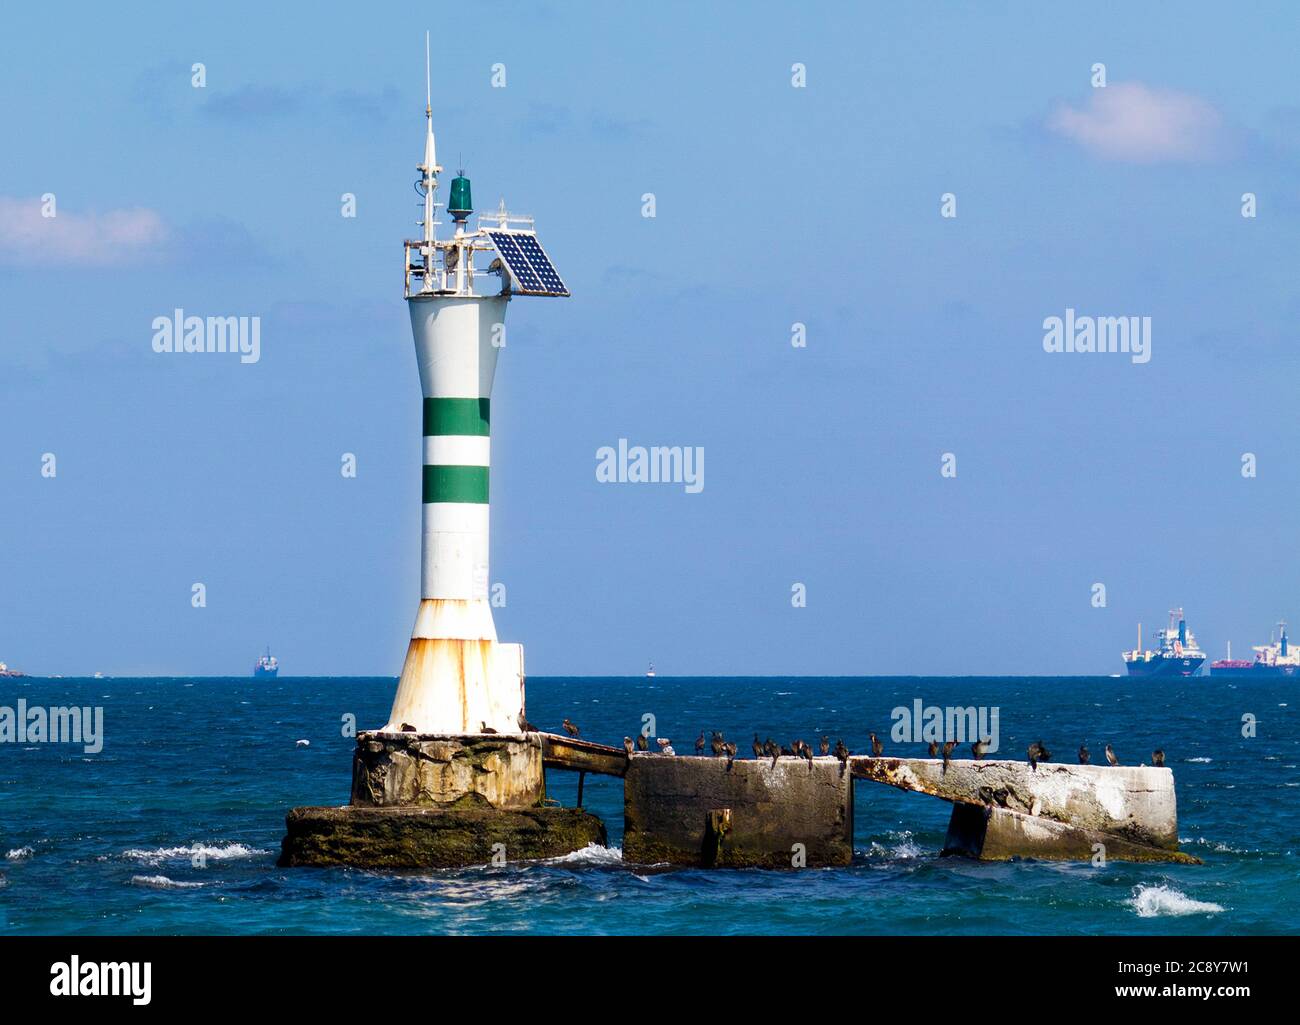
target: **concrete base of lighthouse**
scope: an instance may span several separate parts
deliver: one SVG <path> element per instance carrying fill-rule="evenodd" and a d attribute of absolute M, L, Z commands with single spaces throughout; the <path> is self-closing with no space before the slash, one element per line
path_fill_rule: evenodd
<path fill-rule="evenodd" d="M 523 650 L 520 644 L 498 642 L 487 600 L 422 599 L 388 722 L 381 732 L 397 733 L 409 726 L 421 734 L 465 735 L 481 733 L 485 726 L 503 735 L 518 731 L 525 701 Z"/>
<path fill-rule="evenodd" d="M 353 761 L 352 805 L 379 807 L 410 806 L 451 808 L 464 807 L 485 807 L 514 810 L 541 806 L 545 795 L 541 742 L 538 734 L 454 736 L 407 733 L 366 732 L 359 735 Z"/>
<path fill-rule="evenodd" d="M 352 801 L 348 807 L 299 807 L 288 812 L 280 866 L 341 866 L 402 869 L 457 867 L 560 857 L 592 844 L 605 845 L 606 833 L 602 820 L 582 810 L 546 806 L 541 737 L 537 734 L 474 735 L 368 732 L 359 735 L 353 761 Z"/>

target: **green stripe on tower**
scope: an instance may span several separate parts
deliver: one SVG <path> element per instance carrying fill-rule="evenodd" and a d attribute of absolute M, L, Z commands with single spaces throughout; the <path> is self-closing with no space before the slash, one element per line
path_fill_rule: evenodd
<path fill-rule="evenodd" d="M 441 502 L 487 504 L 489 468 L 484 466 L 439 465 L 424 465 L 423 470 L 423 502 L 427 504 Z"/>
<path fill-rule="evenodd" d="M 423 436 L 457 435 L 462 436 L 489 436 L 489 398 L 429 398 L 425 397 L 423 409 Z"/>

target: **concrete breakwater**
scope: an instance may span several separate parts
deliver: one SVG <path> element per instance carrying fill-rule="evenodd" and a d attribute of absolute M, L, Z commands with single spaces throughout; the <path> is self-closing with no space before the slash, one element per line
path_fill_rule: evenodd
<path fill-rule="evenodd" d="M 725 759 L 632 754 L 624 780 L 624 860 L 633 862 L 722 867 L 790 868 L 798 860 L 811 867 L 848 865 L 853 858 L 853 780 L 836 759 L 824 758 L 808 763 L 798 758 L 729 761 Z"/>
<path fill-rule="evenodd" d="M 354 756 L 351 804 L 338 808 L 295 808 L 288 816 L 281 865 L 346 865 L 417 868 L 550 858 L 605 841 L 604 823 L 580 808 L 558 808 L 546 798 L 545 769 L 573 771 L 587 773 L 621 776 L 624 782 L 624 858 L 627 862 L 717 868 L 842 867 L 852 862 L 856 779 L 940 798 L 954 806 L 942 853 L 986 860 L 1019 858 L 1198 862 L 1178 850 L 1176 801 L 1172 771 L 1166 768 L 959 760 L 853 756 L 842 762 L 834 757 L 737 759 L 635 753 L 547 733 L 460 736 L 378 732 L 360 734 Z"/>
<path fill-rule="evenodd" d="M 1176 799 L 1173 772 L 1166 767 L 1082 765 L 1042 762 L 1036 765 L 1010 760 L 951 761 L 946 767 L 940 759 L 860 758 L 850 758 L 853 776 L 948 800 L 954 807 L 943 852 L 994 860 L 1027 857 L 1055 860 L 1092 860 L 1100 856 L 1116 860 L 1198 862 L 1178 850 Z"/>

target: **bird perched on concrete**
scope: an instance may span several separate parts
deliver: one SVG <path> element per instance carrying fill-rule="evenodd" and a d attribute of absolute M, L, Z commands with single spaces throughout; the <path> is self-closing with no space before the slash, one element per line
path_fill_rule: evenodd
<path fill-rule="evenodd" d="M 828 736 L 821 736 L 819 743 L 819 751 L 821 756 L 826 756 L 830 754 L 830 742 Z"/>
<path fill-rule="evenodd" d="M 403 722 L 400 728 L 402 732 L 417 732 L 415 727 L 407 723 Z"/>
<path fill-rule="evenodd" d="M 766 753 L 772 757 L 772 768 L 774 769 L 782 752 L 781 748 L 772 738 L 768 738 L 766 745 Z"/>
<path fill-rule="evenodd" d="M 580 731 L 578 726 L 573 723 L 566 717 L 562 723 L 563 728 L 570 737 L 577 738 L 580 736 Z"/>
<path fill-rule="evenodd" d="M 1112 746 L 1108 743 L 1105 748 L 1105 752 L 1108 763 L 1112 766 L 1117 766 L 1120 764 L 1118 759 L 1113 750 Z"/>
<path fill-rule="evenodd" d="M 814 756 L 811 747 L 806 743 L 802 745 L 801 754 L 808 764 L 809 770 L 812 771 Z"/>
<path fill-rule="evenodd" d="M 737 752 L 737 745 L 733 742 L 729 742 L 724 745 L 724 752 L 727 758 L 727 770 L 730 771 L 734 762 Z"/>
<path fill-rule="evenodd" d="M 1159 767 L 1163 767 L 1165 763 L 1165 756 L 1162 749 L 1156 749 L 1152 755 L 1152 760 L 1153 766 Z"/>
<path fill-rule="evenodd" d="M 871 749 L 871 753 L 873 757 L 880 757 L 883 753 L 883 744 L 874 732 L 869 734 Z"/>
<path fill-rule="evenodd" d="M 839 761 L 841 765 L 841 775 L 847 767 L 850 752 L 844 743 L 843 738 L 837 740 L 834 752 L 835 756 Z"/>
<path fill-rule="evenodd" d="M 928 753 L 929 757 L 936 757 L 938 754 L 938 742 L 933 740 L 928 743 Z"/>
<path fill-rule="evenodd" d="M 644 752 L 648 750 L 648 741 L 644 733 L 638 733 L 635 743 L 637 750 Z"/>
<path fill-rule="evenodd" d="M 528 721 L 522 712 L 517 716 L 517 722 L 520 729 L 523 733 L 539 732 L 535 726 Z"/>
<path fill-rule="evenodd" d="M 1078 758 L 1079 764 L 1088 764 L 1090 760 L 1090 753 L 1085 743 L 1081 744 L 1078 750 Z"/>
<path fill-rule="evenodd" d="M 721 757 L 725 752 L 725 739 L 722 733 L 715 731 L 711 731 L 711 735 L 710 746 L 714 757 Z"/>
<path fill-rule="evenodd" d="M 625 736 L 623 745 L 625 752 L 629 755 L 633 752 L 634 748 L 633 742 L 631 738 Z"/>
<path fill-rule="evenodd" d="M 756 760 L 765 753 L 766 749 L 764 745 L 760 740 L 757 733 L 755 733 L 752 746 L 752 750 Z"/>
<path fill-rule="evenodd" d="M 490 727 L 488 727 L 485 721 L 481 721 L 481 734 L 497 734 L 498 731 Z"/>
<path fill-rule="evenodd" d="M 704 732 L 702 729 L 699 735 L 696 739 L 694 746 L 696 755 L 699 756 L 703 754 L 705 743 Z"/>
<path fill-rule="evenodd" d="M 1050 758 L 1050 753 L 1043 745 L 1041 739 L 1031 743 L 1027 752 L 1032 771 L 1036 771 L 1036 765 L 1040 762 L 1047 762 Z"/>
<path fill-rule="evenodd" d="M 973 756 L 975 760 L 982 760 L 987 750 L 987 745 L 992 741 L 979 739 L 971 744 Z"/>
<path fill-rule="evenodd" d="M 672 747 L 668 738 L 657 738 L 657 744 L 659 745 L 661 754 L 671 756 L 676 754 Z"/>
<path fill-rule="evenodd" d="M 952 751 L 956 748 L 956 741 L 949 740 L 944 743 L 942 748 L 943 768 L 943 773 L 946 774 L 951 758 Z"/>

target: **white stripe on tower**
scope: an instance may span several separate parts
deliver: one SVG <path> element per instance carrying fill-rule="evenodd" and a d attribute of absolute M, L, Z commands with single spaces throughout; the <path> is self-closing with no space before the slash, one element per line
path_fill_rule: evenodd
<path fill-rule="evenodd" d="M 478 466 L 490 466 L 490 438 L 452 435 L 433 435 L 424 437 L 424 465 L 442 464 Z"/>

